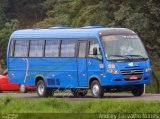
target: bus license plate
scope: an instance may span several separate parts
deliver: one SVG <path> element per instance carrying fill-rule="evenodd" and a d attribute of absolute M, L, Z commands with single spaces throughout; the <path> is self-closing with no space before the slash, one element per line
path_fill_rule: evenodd
<path fill-rule="evenodd" d="M 139 78 L 136 76 L 130 76 L 129 79 L 132 80 L 137 80 Z"/>

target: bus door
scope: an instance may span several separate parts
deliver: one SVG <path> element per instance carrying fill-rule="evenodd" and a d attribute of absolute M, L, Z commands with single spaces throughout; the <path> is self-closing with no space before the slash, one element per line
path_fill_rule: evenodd
<path fill-rule="evenodd" d="M 78 41 L 78 56 L 77 60 L 78 72 L 78 81 L 79 87 L 83 87 L 88 86 L 88 82 L 87 67 L 87 57 L 88 45 L 88 41 Z"/>

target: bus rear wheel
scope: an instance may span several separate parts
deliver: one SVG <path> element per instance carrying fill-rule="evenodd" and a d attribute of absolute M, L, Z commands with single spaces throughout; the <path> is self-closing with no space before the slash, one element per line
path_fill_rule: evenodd
<path fill-rule="evenodd" d="M 37 84 L 37 93 L 39 97 L 49 97 L 53 96 L 53 89 L 47 88 L 44 81 L 43 80 L 39 80 Z"/>
<path fill-rule="evenodd" d="M 132 94 L 135 96 L 142 96 L 144 92 L 144 85 L 135 85 L 132 91 Z"/>
<path fill-rule="evenodd" d="M 100 85 L 99 81 L 95 80 L 93 82 L 92 80 L 91 87 L 92 96 L 95 98 L 102 98 L 104 95 L 104 88 L 101 86 Z"/>
<path fill-rule="evenodd" d="M 83 89 L 71 89 L 72 93 L 74 97 L 83 97 L 87 95 L 88 91 L 89 90 Z"/>

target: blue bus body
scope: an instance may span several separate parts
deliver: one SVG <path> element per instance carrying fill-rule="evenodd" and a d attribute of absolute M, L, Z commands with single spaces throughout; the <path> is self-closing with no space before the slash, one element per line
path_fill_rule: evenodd
<path fill-rule="evenodd" d="M 34 29 L 20 30 L 16 31 L 11 35 L 8 46 L 7 56 L 7 60 L 9 81 L 14 83 L 23 84 L 31 86 L 36 86 L 36 81 L 40 76 L 44 81 L 47 88 L 57 88 L 61 89 L 68 88 L 90 88 L 91 84 L 91 81 L 95 79 L 99 81 L 100 85 L 104 87 L 111 86 L 129 86 L 133 85 L 146 84 L 150 83 L 151 79 L 151 72 L 146 69 L 151 68 L 149 58 L 144 58 L 146 59 L 141 58 L 138 60 L 117 61 L 113 60 L 107 60 L 105 55 L 103 44 L 102 46 L 101 36 L 106 35 L 136 35 L 136 33 L 128 29 L 122 28 L 94 28 L 64 29 L 55 28 L 51 29 Z M 51 47 L 49 44 L 53 40 L 59 40 L 60 46 L 56 49 L 59 49 L 57 56 L 51 57 L 45 57 L 45 46 L 47 42 L 48 44 L 48 49 Z M 33 53 L 29 50 L 33 49 L 33 52 L 36 52 L 34 48 L 35 47 L 31 48 L 32 40 L 34 40 L 33 44 L 36 43 L 36 40 L 44 40 L 43 55 L 41 56 L 35 55 L 36 57 L 32 56 L 28 56 Z M 101 58 L 89 57 L 88 53 L 90 49 L 89 43 L 93 40 L 98 43 L 101 55 Z M 134 80 L 134 76 L 132 80 L 125 80 L 125 72 L 132 76 L 139 75 L 141 75 L 139 79 Z M 24 42 L 27 41 L 29 45 L 25 46 L 19 46 L 20 42 L 17 41 L 19 40 Z M 69 53 L 69 47 L 74 47 L 75 51 L 71 51 L 75 53 Z M 75 45 L 71 44 L 67 46 L 65 45 L 68 43 L 67 40 L 71 40 L 68 42 L 74 42 Z M 22 52 L 23 48 L 21 47 L 26 47 L 29 51 L 28 50 L 26 56 L 26 51 Z M 62 54 L 63 50 L 68 54 Z M 116 71 L 119 73 L 112 73 L 112 71 Z M 17 53 L 20 53 L 25 56 L 21 56 Z M 51 49 L 46 52 L 51 53 Z M 51 46 L 56 48 L 58 46 Z M 64 41 L 64 47 L 62 45 Z M 72 57 L 71 54 L 75 54 Z M 67 51 L 65 51 L 66 47 Z"/>

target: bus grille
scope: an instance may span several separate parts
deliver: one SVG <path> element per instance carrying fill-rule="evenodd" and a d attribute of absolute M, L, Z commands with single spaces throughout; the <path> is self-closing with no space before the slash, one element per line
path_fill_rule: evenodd
<path fill-rule="evenodd" d="M 140 80 L 141 80 L 142 77 L 144 72 L 143 69 L 134 69 L 132 70 L 121 70 L 121 74 L 123 75 L 125 80 L 127 81 Z M 137 77 L 134 79 L 132 79 L 132 77 Z"/>

